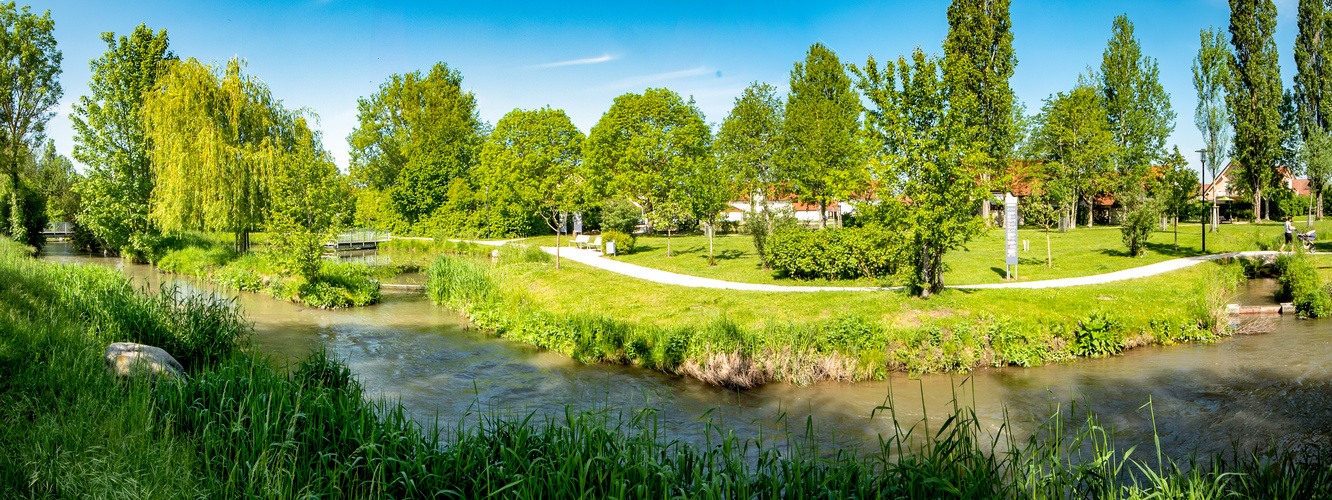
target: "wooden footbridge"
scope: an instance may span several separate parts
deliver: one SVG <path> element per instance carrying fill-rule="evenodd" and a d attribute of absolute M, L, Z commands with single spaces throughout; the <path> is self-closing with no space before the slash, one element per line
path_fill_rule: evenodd
<path fill-rule="evenodd" d="M 348 250 L 377 249 L 378 244 L 392 240 L 392 234 L 389 230 L 369 228 L 357 228 L 338 234 L 334 241 L 325 242 L 325 247 L 330 250 Z"/>
<path fill-rule="evenodd" d="M 74 233 L 74 224 L 70 222 L 52 222 L 47 224 L 46 228 L 40 234 L 47 239 L 63 239 L 72 237 Z"/>

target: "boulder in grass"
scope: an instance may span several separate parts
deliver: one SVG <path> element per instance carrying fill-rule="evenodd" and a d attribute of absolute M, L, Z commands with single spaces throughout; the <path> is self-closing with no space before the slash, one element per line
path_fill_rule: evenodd
<path fill-rule="evenodd" d="M 113 375 L 120 378 L 132 378 L 146 375 L 152 380 L 156 381 L 159 377 L 181 382 L 184 378 L 184 370 L 180 363 L 163 349 L 157 347 L 127 342 L 118 342 L 110 344 L 105 353 L 104 358 L 108 371 Z"/>

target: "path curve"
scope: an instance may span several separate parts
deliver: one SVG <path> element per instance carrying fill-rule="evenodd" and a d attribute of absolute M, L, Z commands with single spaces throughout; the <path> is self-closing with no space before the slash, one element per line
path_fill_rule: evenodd
<path fill-rule="evenodd" d="M 558 250 L 561 258 L 624 275 L 658 283 L 690 287 L 775 292 L 798 292 L 843 291 L 853 292 L 898 290 L 903 287 L 844 287 L 822 286 L 791 286 L 734 282 L 674 273 L 602 257 L 599 252 L 563 247 Z M 1275 251 L 1248 251 L 1179 258 L 1134 268 L 1097 275 L 1025 282 L 965 285 L 952 285 L 947 288 L 968 289 L 1033 289 L 1056 288 L 1100 284 L 1152 276 L 1186 268 L 1204 262 L 1241 257 L 1254 258 L 1272 258 L 1279 254 Z M 556 247 L 540 247 L 548 253 L 556 255 Z"/>

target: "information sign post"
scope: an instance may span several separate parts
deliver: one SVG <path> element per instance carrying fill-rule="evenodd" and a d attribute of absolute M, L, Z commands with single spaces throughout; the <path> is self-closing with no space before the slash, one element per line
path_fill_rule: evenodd
<path fill-rule="evenodd" d="M 1008 274 L 1008 279 L 1016 279 L 1017 275 L 1018 255 L 1018 198 L 1011 193 L 1006 193 L 1004 200 L 1005 211 L 1004 224 L 1005 227 L 1006 259 L 1005 269 Z"/>

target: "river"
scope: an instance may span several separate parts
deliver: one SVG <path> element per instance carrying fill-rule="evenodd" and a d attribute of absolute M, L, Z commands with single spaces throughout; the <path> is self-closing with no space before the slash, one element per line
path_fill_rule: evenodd
<path fill-rule="evenodd" d="M 676 439 L 699 442 L 706 431 L 700 420 L 709 420 L 746 438 L 785 424 L 802 434 L 808 417 L 825 444 L 873 446 L 880 433 L 891 434 L 894 422 L 877 408 L 887 404 L 890 392 L 898 421 L 909 427 L 928 413 L 931 428 L 937 428 L 955 400 L 973 409 L 987 432 L 998 431 L 1007 416 L 1019 438 L 1031 432 L 1033 422 L 1059 408 L 1066 413 L 1074 400 L 1079 412 L 1090 408 L 1103 426 L 1112 429 L 1118 449 L 1138 446 L 1137 458 L 1154 457 L 1153 426 L 1164 450 L 1173 457 L 1229 450 L 1232 444 L 1325 442 L 1332 433 L 1332 373 L 1332 320 L 1310 321 L 1287 316 L 1271 317 L 1270 334 L 1228 336 L 1214 343 L 1138 348 L 1117 356 L 1030 368 L 987 368 L 965 375 L 892 376 L 889 381 L 856 383 L 776 384 L 741 392 L 712 387 L 690 379 L 627 366 L 578 363 L 565 356 L 490 336 L 420 294 L 387 293 L 379 305 L 350 309 L 320 310 L 273 299 L 263 294 L 230 292 L 188 277 L 163 274 L 148 266 L 72 252 L 64 243 L 50 243 L 43 257 L 50 261 L 114 267 L 153 289 L 165 283 L 191 292 L 233 297 L 255 327 L 253 346 L 281 362 L 295 361 L 321 346 L 346 363 L 371 395 L 399 401 L 421 421 L 448 425 L 475 419 L 478 412 L 506 411 L 559 416 L 566 407 L 629 410 L 655 408 L 661 426 Z M 1271 300 L 1272 281 L 1254 280 L 1240 290 L 1237 302 L 1253 304 Z"/>

